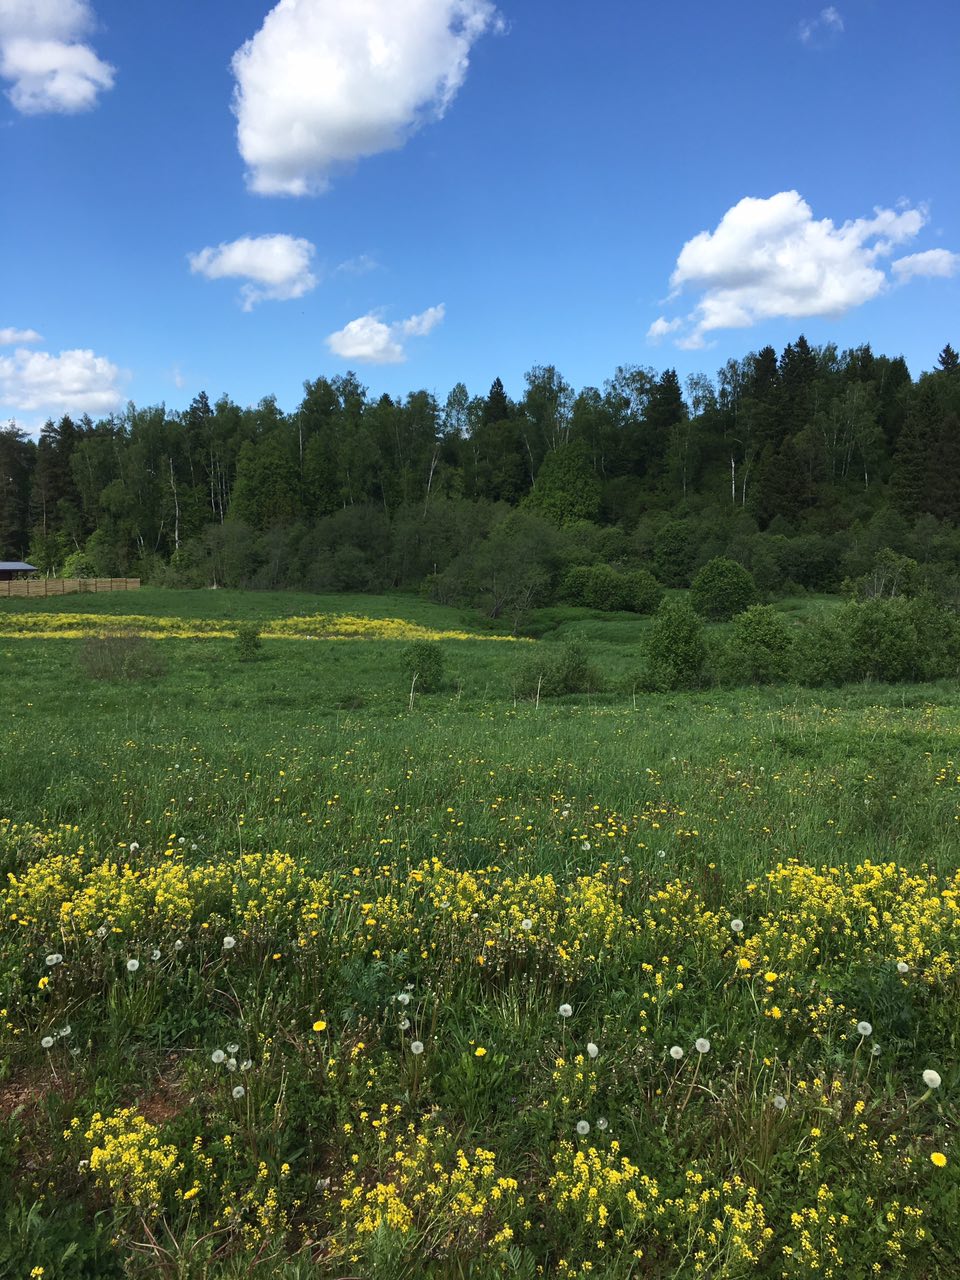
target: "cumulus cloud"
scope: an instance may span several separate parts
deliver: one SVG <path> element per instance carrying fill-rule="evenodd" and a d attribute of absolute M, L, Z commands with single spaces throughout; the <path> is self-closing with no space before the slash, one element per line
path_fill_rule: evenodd
<path fill-rule="evenodd" d="M 956 274 L 960 268 L 960 254 L 943 249 L 933 249 L 899 258 L 891 263 L 892 269 L 898 281 L 905 282 L 917 277 L 949 278 Z"/>
<path fill-rule="evenodd" d="M 108 413 L 118 408 L 122 399 L 119 383 L 122 375 L 117 366 L 87 349 L 70 350 L 55 354 L 21 348 L 9 356 L 0 356 L 0 403 L 20 412 L 62 414 L 97 414 Z"/>
<path fill-rule="evenodd" d="M 111 88 L 114 82 L 114 68 L 100 58 L 83 39 L 96 25 L 88 0 L 0 0 L 0 77 L 12 83 L 6 95 L 21 114 L 74 113 L 93 108 L 100 92 Z"/>
<path fill-rule="evenodd" d="M 802 21 L 798 28 L 800 42 L 809 47 L 820 47 L 828 41 L 838 38 L 845 30 L 844 22 L 842 16 L 834 6 L 830 6 L 821 10 L 816 18 Z"/>
<path fill-rule="evenodd" d="M 815 219 L 810 207 L 795 190 L 762 199 L 747 197 L 727 211 L 714 231 L 702 231 L 683 246 L 671 279 L 671 299 L 690 289 L 701 292 L 698 302 L 681 322 L 660 317 L 647 333 L 654 340 L 676 331 L 678 347 L 695 348 L 703 346 L 707 335 L 716 330 L 749 327 L 765 319 L 841 314 L 876 297 L 890 285 L 881 260 L 891 254 L 895 246 L 916 236 L 928 220 L 925 208 L 875 209 L 872 217 L 854 219 L 837 226 L 829 219 Z M 926 253 L 899 259 L 905 279 L 912 274 L 943 274 L 940 250 L 931 261 Z M 921 260 L 915 270 L 909 266 L 914 258 Z"/>
<path fill-rule="evenodd" d="M 33 329 L 19 329 L 11 327 L 0 328 L 0 346 L 20 345 L 39 342 L 43 340 L 41 335 Z"/>
<path fill-rule="evenodd" d="M 310 268 L 316 247 L 308 240 L 283 234 L 243 237 L 187 256 L 192 271 L 209 279 L 238 278 L 246 281 L 240 291 L 243 310 L 250 311 L 259 302 L 265 300 L 289 300 L 301 297 L 317 285 L 319 279 Z"/>
<path fill-rule="evenodd" d="M 466 78 L 471 47 L 487 31 L 501 26 L 492 0 L 280 0 L 267 16 L 260 30 L 235 53 L 232 64 L 236 81 L 233 102 L 240 153 L 247 166 L 248 186 L 258 194 L 298 196 L 325 190 L 333 169 L 399 146 L 426 121 L 442 117 Z"/>
<path fill-rule="evenodd" d="M 440 304 L 400 322 L 387 324 L 371 313 L 351 321 L 341 330 L 330 335 L 325 341 L 332 353 L 344 359 L 363 363 L 386 364 L 403 363 L 406 359 L 405 338 L 425 336 L 445 318 L 445 306 Z"/>

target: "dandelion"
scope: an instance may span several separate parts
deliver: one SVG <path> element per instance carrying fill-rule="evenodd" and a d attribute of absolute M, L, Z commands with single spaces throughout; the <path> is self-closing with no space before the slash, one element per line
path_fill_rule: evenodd
<path fill-rule="evenodd" d="M 608 1120 L 603 1117 L 599 1117 L 596 1123 L 597 1129 L 602 1132 L 607 1130 L 609 1126 Z"/>
<path fill-rule="evenodd" d="M 410 1052 L 416 1056 L 421 1055 L 424 1051 L 424 1046 L 422 1042 L 418 1040 L 411 1042 L 410 1047 Z"/>
<path fill-rule="evenodd" d="M 320 1033 L 327 1029 L 327 1022 L 322 1018 L 317 1020 L 313 1023 L 312 1030 L 316 1033 Z"/>
<path fill-rule="evenodd" d="M 573 1012 L 571 1004 L 564 1003 L 559 1006 L 558 1014 L 562 1018 L 567 1019 L 571 1017 Z"/>
<path fill-rule="evenodd" d="M 154 948 L 151 952 L 151 960 L 156 961 L 160 959 L 161 955 L 161 950 L 158 948 Z"/>
<path fill-rule="evenodd" d="M 225 1065 L 230 1072 L 236 1072 L 238 1064 L 235 1057 L 231 1057 L 227 1059 L 227 1060 Z"/>
<path fill-rule="evenodd" d="M 672 1058 L 677 1061 L 681 1060 L 684 1055 L 684 1051 L 682 1047 L 678 1045 L 675 1045 L 670 1048 L 669 1053 Z"/>
<path fill-rule="evenodd" d="M 525 931 L 530 931 L 533 926 L 533 921 L 529 918 L 524 918 L 521 923 L 521 928 Z"/>
<path fill-rule="evenodd" d="M 237 1085 L 232 1090 L 232 1096 L 235 1100 L 239 1100 L 245 1096 L 245 1088 L 241 1085 Z"/>
<path fill-rule="evenodd" d="M 582 841 L 582 848 L 584 852 L 589 852 L 591 849 L 591 843 L 588 841 Z"/>
<path fill-rule="evenodd" d="M 178 952 L 183 949 L 184 943 L 181 939 L 177 939 L 173 944 L 173 949 Z"/>
<path fill-rule="evenodd" d="M 134 957 L 127 960 L 126 964 L 127 972 L 134 973 L 140 968 L 140 961 Z"/>
<path fill-rule="evenodd" d="M 186 841 L 185 837 L 179 837 L 178 842 L 179 845 L 181 846 L 185 845 Z"/>
<path fill-rule="evenodd" d="M 857 1023 L 856 1030 L 861 1037 L 866 1038 L 872 1035 L 873 1029 L 872 1024 L 864 1020 Z"/>
<path fill-rule="evenodd" d="M 411 998 L 410 994 L 408 992 L 404 991 L 396 997 L 397 1002 L 404 1006 L 409 1005 Z"/>
<path fill-rule="evenodd" d="M 138 842 L 135 841 L 130 843 L 129 850 L 132 854 L 140 850 L 140 846 Z"/>
<path fill-rule="evenodd" d="M 229 1044 L 225 1047 L 228 1054 L 235 1055 L 239 1050 L 239 1044 Z"/>
<path fill-rule="evenodd" d="M 872 1047 L 871 1051 L 871 1055 L 875 1057 L 879 1056 L 881 1052 L 881 1046 L 875 1043 Z"/>
<path fill-rule="evenodd" d="M 787 1100 L 785 1096 L 781 1094 L 775 1094 L 772 1100 L 773 1106 L 779 1111 L 785 1110 L 787 1105 Z"/>
<path fill-rule="evenodd" d="M 743 931 L 744 927 L 744 922 L 740 918 L 735 918 L 730 921 L 730 929 L 735 933 L 739 933 Z"/>
<path fill-rule="evenodd" d="M 935 1069 L 928 1069 L 923 1071 L 922 1078 L 925 1085 L 930 1089 L 940 1088 L 942 1081 L 940 1074 Z"/>
<path fill-rule="evenodd" d="M 588 1121 L 584 1120 L 579 1120 L 576 1125 L 576 1131 L 578 1135 L 582 1137 L 588 1135 L 590 1131 L 590 1125 Z"/>
<path fill-rule="evenodd" d="M 695 1042 L 694 1047 L 698 1053 L 703 1054 L 708 1053 L 711 1047 L 711 1043 L 709 1039 L 700 1036 Z"/>
<path fill-rule="evenodd" d="M 478 1045 L 474 1052 L 474 1056 L 481 1058 L 487 1055 L 487 1048 Z"/>
<path fill-rule="evenodd" d="M 236 945 L 236 939 L 232 936 L 228 935 L 223 938 L 222 945 L 224 950 L 232 950 Z"/>
<path fill-rule="evenodd" d="M 50 953 L 45 958 L 45 962 L 49 967 L 53 967 L 63 962 L 63 955 L 59 953 Z"/>
<path fill-rule="evenodd" d="M 52 1048 L 55 1042 L 53 1037 L 48 1035 L 41 1038 L 41 1047 L 48 1049 Z"/>
<path fill-rule="evenodd" d="M 65 1038 L 70 1036 L 72 1032 L 72 1028 L 70 1024 L 67 1024 L 57 1032 L 58 1036 Z"/>
<path fill-rule="evenodd" d="M 587 1045 L 587 1054 L 592 1059 L 597 1059 L 599 1052 L 599 1048 L 594 1042 L 589 1042 Z"/>
<path fill-rule="evenodd" d="M 409 1028 L 411 1024 L 410 1019 L 406 1017 L 400 1019 L 399 1028 L 402 1032 L 406 1032 Z"/>
<path fill-rule="evenodd" d="M 216 1048 L 211 1055 L 211 1060 L 214 1064 L 219 1065 L 225 1061 L 226 1055 L 222 1049 Z"/>
<path fill-rule="evenodd" d="M 906 975 L 909 971 L 909 964 L 903 960 L 897 962 L 896 968 L 900 975 Z"/>
<path fill-rule="evenodd" d="M 247 1072 L 251 1068 L 253 1064 L 251 1059 L 246 1059 L 240 1063 L 240 1068 L 239 1068 L 241 1072 Z"/>
<path fill-rule="evenodd" d="M 946 1166 L 948 1162 L 947 1157 L 944 1153 L 935 1151 L 931 1153 L 930 1158 L 935 1167 L 942 1168 Z"/>
<path fill-rule="evenodd" d="M 96 937 L 102 940 L 107 936 L 108 930 L 105 925 L 101 925 L 96 931 Z"/>

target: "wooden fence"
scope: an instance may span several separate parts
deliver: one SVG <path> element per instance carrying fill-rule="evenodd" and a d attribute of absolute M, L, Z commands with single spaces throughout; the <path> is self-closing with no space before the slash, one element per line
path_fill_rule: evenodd
<path fill-rule="evenodd" d="M 73 579 L 41 578 L 0 581 L 0 597 L 31 598 L 90 592 L 92 593 L 135 590 L 140 588 L 141 582 L 140 578 L 81 578 Z"/>

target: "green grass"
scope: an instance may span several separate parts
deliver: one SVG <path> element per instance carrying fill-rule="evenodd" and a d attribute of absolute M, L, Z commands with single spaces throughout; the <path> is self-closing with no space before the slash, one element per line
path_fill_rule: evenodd
<path fill-rule="evenodd" d="M 713 1277 L 846 1275 L 948 1273 L 959 1264 L 954 1143 L 959 940 L 944 890 L 958 867 L 960 697 L 954 685 L 633 695 L 645 619 L 556 610 L 541 616 L 546 643 L 584 633 L 609 691 L 535 706 L 511 697 L 518 646 L 479 640 L 444 642 L 446 688 L 411 700 L 398 642 L 269 640 L 250 662 L 230 639 L 157 640 L 166 671 L 156 679 L 110 683 L 85 676 L 77 640 L 0 640 L 0 819 L 0 867 L 29 888 L 8 885 L 0 938 L 0 1167 L 16 1191 L 0 1224 L 0 1278 L 44 1266 L 44 1277 L 128 1275 L 410 1278 L 558 1274 L 663 1275 Z M 257 620 L 324 611 L 406 618 L 439 629 L 464 625 L 459 614 L 411 597 L 355 598 L 147 591 L 29 603 L 31 607 Z M 610 1224 L 587 1223 L 586 1199 L 562 1200 L 577 1181 L 574 1150 L 613 1160 L 611 1144 L 657 1182 L 668 1231 L 597 1182 Z M 90 1119 L 134 1106 L 156 1132 L 116 1119 L 136 1171 L 115 1183 L 78 1165 L 110 1144 Z M 362 1230 L 378 1180 L 398 1205 L 419 1205 L 409 1229 Z M 496 1175 L 475 1166 L 462 1195 L 480 1211 L 458 1219 L 448 1175 L 479 1146 L 496 1152 Z M 154 1198 L 145 1192 L 151 1140 L 176 1150 L 176 1166 Z M 792 1216 L 819 1204 L 829 1223 L 805 1244 Z M 252 1069 L 228 1075 L 210 1053 L 233 1042 Z M 851 1027 L 866 1017 L 884 1050 L 876 1062 Z M 919 1072 L 940 1069 L 944 1087 L 923 1100 Z M 709 1214 L 687 1204 L 692 1186 L 710 1188 Z M 763 1202 L 769 1241 L 744 1186 Z M 407 1125 L 430 1153 L 421 1168 Z M 674 1042 L 687 1050 L 679 1068 L 665 1054 Z M 713 1046 L 701 1061 L 691 1047 L 704 1034 Z M 158 899 L 145 885 L 175 875 Z M 386 1147 L 370 1122 L 386 1115 Z M 844 873 L 867 861 L 894 869 Z"/>

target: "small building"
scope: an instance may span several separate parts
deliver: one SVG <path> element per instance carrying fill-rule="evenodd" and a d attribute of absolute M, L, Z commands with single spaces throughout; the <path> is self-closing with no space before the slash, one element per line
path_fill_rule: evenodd
<path fill-rule="evenodd" d="M 14 561 L 4 561 L 0 560 L 0 581 L 11 581 L 23 574 L 33 573 L 37 572 L 36 567 L 24 562 Z"/>

